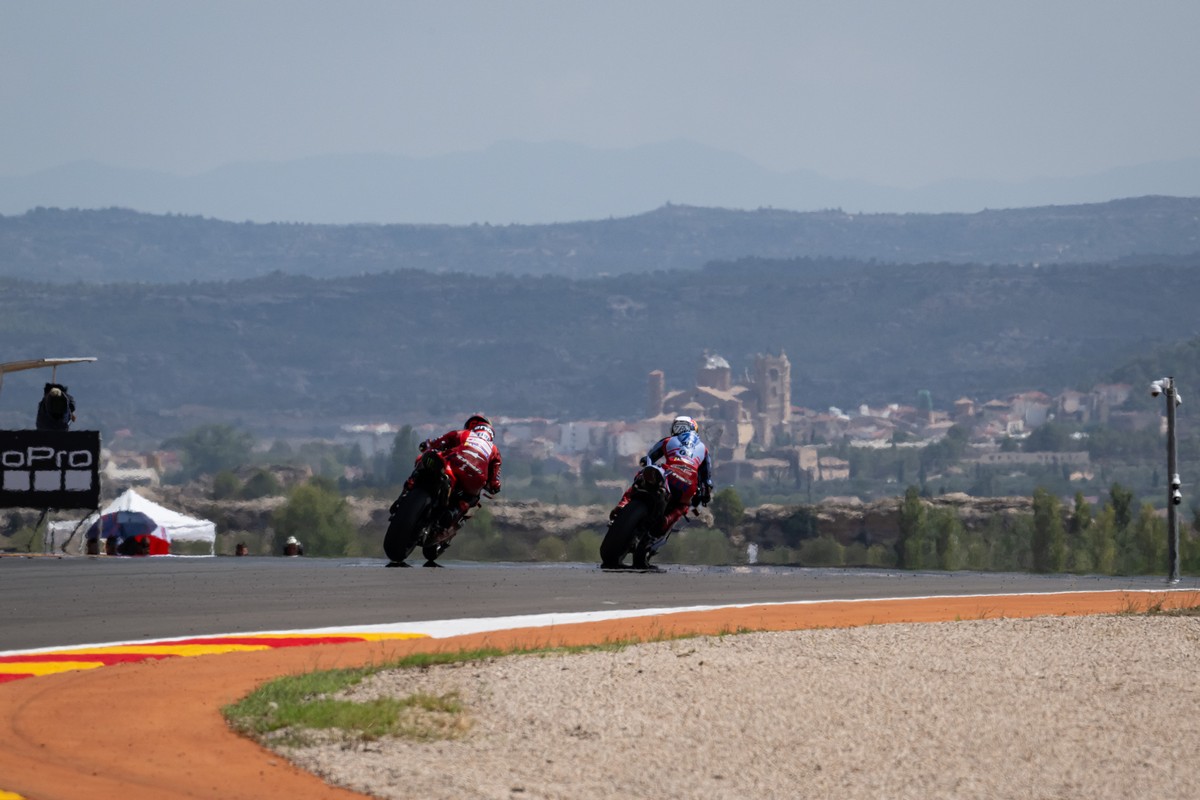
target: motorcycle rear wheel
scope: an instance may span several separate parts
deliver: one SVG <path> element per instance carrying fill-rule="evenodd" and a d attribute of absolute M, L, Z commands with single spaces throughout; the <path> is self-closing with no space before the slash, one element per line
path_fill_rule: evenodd
<path fill-rule="evenodd" d="M 621 509 L 611 524 L 600 546 L 601 566 L 607 569 L 617 569 L 621 567 L 625 555 L 634 549 L 638 532 L 643 526 L 649 510 L 643 502 L 634 499 Z"/>
<path fill-rule="evenodd" d="M 422 524 L 428 510 L 433 504 L 432 499 L 424 489 L 415 487 L 397 501 L 396 508 L 390 519 L 389 525 L 384 540 L 384 551 L 391 562 L 404 562 L 416 547 Z"/>

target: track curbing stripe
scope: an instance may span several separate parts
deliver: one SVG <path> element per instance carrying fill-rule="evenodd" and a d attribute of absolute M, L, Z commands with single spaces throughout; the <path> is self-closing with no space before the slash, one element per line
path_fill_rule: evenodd
<path fill-rule="evenodd" d="M 1098 594 L 1155 596 L 1188 595 L 1200 606 L 1200 593 L 1192 589 L 1122 590 L 1044 592 L 807 600 L 582 612 L 549 613 L 529 615 L 319 628 L 296 631 L 272 631 L 234 635 L 196 636 L 137 643 L 122 642 L 36 650 L 0 652 L 0 684 L 8 681 L 143 660 L 259 651 L 277 648 L 420 638 L 443 638 L 517 628 L 542 628 L 579 623 L 753 607 L 812 606 L 834 604 L 865 604 L 901 601 L 962 600 L 987 600 L 993 598 Z"/>

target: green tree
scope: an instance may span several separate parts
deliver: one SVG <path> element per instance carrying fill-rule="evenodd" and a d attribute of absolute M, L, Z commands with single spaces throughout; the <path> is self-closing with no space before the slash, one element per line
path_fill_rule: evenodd
<path fill-rule="evenodd" d="M 1090 527 L 1090 532 L 1087 538 L 1092 561 L 1092 567 L 1095 572 L 1101 574 L 1112 574 L 1116 567 L 1117 533 L 1118 528 L 1115 508 L 1109 503 L 1103 507 L 1100 514 Z"/>
<path fill-rule="evenodd" d="M 164 449 L 179 449 L 185 479 L 193 479 L 202 475 L 214 475 L 223 470 L 233 470 L 249 462 L 254 439 L 251 434 L 226 424 L 210 424 L 197 427 L 183 436 L 163 442 Z"/>
<path fill-rule="evenodd" d="M 845 548 L 831 536 L 824 535 L 806 540 L 800 544 L 798 558 L 802 565 L 814 567 L 840 567 L 845 565 Z"/>
<path fill-rule="evenodd" d="M 819 533 L 819 521 L 816 515 L 809 508 L 799 507 L 782 522 L 782 538 L 785 545 L 790 548 L 798 548 L 801 542 L 817 537 Z"/>
<path fill-rule="evenodd" d="M 734 531 L 742 522 L 745 509 L 742 499 L 735 488 L 729 487 L 718 491 L 713 497 L 711 504 L 715 526 L 727 533 Z"/>
<path fill-rule="evenodd" d="M 1181 571 L 1185 574 L 1195 574 L 1200 573 L 1200 537 L 1183 530 L 1180 536 L 1180 551 Z"/>
<path fill-rule="evenodd" d="M 399 430 L 394 438 L 386 472 L 389 485 L 397 485 L 403 483 L 411 474 L 418 451 L 418 442 L 415 433 L 410 425 L 405 425 Z"/>
<path fill-rule="evenodd" d="M 965 558 L 962 547 L 963 527 L 958 515 L 948 509 L 941 509 L 928 515 L 928 524 L 933 535 L 939 568 L 945 570 L 955 570 L 962 568 Z"/>
<path fill-rule="evenodd" d="M 960 425 L 955 425 L 948 429 L 945 436 L 938 441 L 926 447 L 921 451 L 920 460 L 920 473 L 923 484 L 927 475 L 931 473 L 940 471 L 955 464 L 963 457 L 969 442 L 969 431 Z"/>
<path fill-rule="evenodd" d="M 213 477 L 212 499 L 217 500 L 222 500 L 234 497 L 238 492 L 240 488 L 240 484 L 237 478 L 231 470 L 222 470 Z"/>
<path fill-rule="evenodd" d="M 1019 514 L 1011 517 L 995 518 L 997 538 L 993 542 L 991 557 L 993 568 L 1000 571 L 1028 571 L 1032 569 L 1031 543 L 1033 539 L 1033 514 Z"/>
<path fill-rule="evenodd" d="M 303 543 L 306 555 L 341 557 L 357 555 L 358 546 L 355 527 L 349 515 L 347 503 L 336 491 L 330 480 L 315 478 L 308 483 L 295 487 L 289 494 L 286 503 L 273 513 L 274 544 L 275 552 L 281 552 L 286 538 L 293 535 Z"/>
<path fill-rule="evenodd" d="M 917 409 L 922 413 L 927 415 L 931 413 L 933 408 L 931 391 L 927 390 L 920 390 L 917 394 Z"/>
<path fill-rule="evenodd" d="M 705 565 L 724 565 L 738 562 L 741 555 L 721 532 L 715 529 L 691 528 L 673 533 L 657 555 L 656 560 L 661 563 L 671 563 Z"/>
<path fill-rule="evenodd" d="M 1067 532 L 1068 566 L 1073 571 L 1083 573 L 1094 571 L 1093 555 L 1088 544 L 1088 538 L 1094 522 L 1092 509 L 1081 491 L 1077 491 L 1074 496 L 1073 509 L 1068 521 Z"/>
<path fill-rule="evenodd" d="M 1116 524 L 1118 533 L 1125 531 L 1132 524 L 1133 514 L 1133 508 L 1135 497 L 1133 491 L 1122 486 L 1114 481 L 1110 488 L 1110 500 L 1114 511 Z"/>
<path fill-rule="evenodd" d="M 300 462 L 310 467 L 315 475 L 332 479 L 339 477 L 344 473 L 344 447 L 333 445 L 327 442 L 317 441 L 310 441 L 300 445 L 297 453 Z"/>
<path fill-rule="evenodd" d="M 533 553 L 514 537 L 506 536 L 494 526 L 492 513 L 483 505 L 472 510 L 470 519 L 451 542 L 451 556 L 465 560 L 492 561 L 528 560 L 534 557 Z"/>
<path fill-rule="evenodd" d="M 907 569 L 919 569 L 923 567 L 924 540 L 926 532 L 926 511 L 920 496 L 920 489 L 915 486 L 909 486 L 906 490 L 905 497 L 900 510 L 899 535 L 896 544 L 897 559 L 899 567 Z"/>
<path fill-rule="evenodd" d="M 592 531 L 584 530 L 574 535 L 566 543 L 566 559 L 571 562 L 586 563 L 598 563 L 600 545 L 603 538 L 602 534 Z"/>
<path fill-rule="evenodd" d="M 547 536 L 538 540 L 533 549 L 533 556 L 535 560 L 542 562 L 560 562 L 566 560 L 567 548 L 566 543 L 558 536 Z"/>
<path fill-rule="evenodd" d="M 995 471 L 984 467 L 980 464 L 976 464 L 975 477 L 974 481 L 968 489 L 968 494 L 977 497 L 988 497 L 995 496 L 997 483 Z"/>
<path fill-rule="evenodd" d="M 259 469 L 249 478 L 241 488 L 239 495 L 242 499 L 256 499 L 271 496 L 277 496 L 283 493 L 283 487 L 279 480 L 271 471 L 264 469 Z"/>
<path fill-rule="evenodd" d="M 1130 572 L 1151 573 L 1162 571 L 1166 568 L 1166 522 L 1158 517 L 1152 504 L 1143 502 L 1138 517 L 1132 527 L 1130 538 L 1134 555 L 1127 567 Z"/>
<path fill-rule="evenodd" d="M 1022 449 L 1026 452 L 1061 452 L 1073 449 L 1073 441 L 1070 437 L 1073 431 L 1068 425 L 1051 421 L 1043 424 L 1034 429 L 1024 443 Z"/>
<path fill-rule="evenodd" d="M 1065 532 L 1063 527 L 1058 498 L 1051 494 L 1041 486 L 1034 491 L 1033 502 L 1034 521 L 1031 545 L 1032 567 L 1035 572 L 1061 572 L 1066 566 Z"/>
<path fill-rule="evenodd" d="M 1093 512 L 1082 491 L 1076 491 L 1074 498 L 1073 509 L 1068 526 L 1068 533 L 1073 537 L 1083 537 L 1093 523 Z"/>

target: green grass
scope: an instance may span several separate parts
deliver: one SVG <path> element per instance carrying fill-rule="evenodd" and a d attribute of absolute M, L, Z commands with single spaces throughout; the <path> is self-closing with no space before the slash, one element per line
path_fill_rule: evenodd
<path fill-rule="evenodd" d="M 388 735 L 420 741 L 454 738 L 470 728 L 465 709 L 456 692 L 437 696 L 417 693 L 401 698 L 383 698 L 361 702 L 339 699 L 335 695 L 358 684 L 374 673 L 387 668 L 422 667 L 459 660 L 442 656 L 422 654 L 391 665 L 322 671 L 284 677 L 268 682 L 238 702 L 221 709 L 231 726 L 239 732 L 261 740 L 283 733 L 284 742 L 298 744 L 308 740 L 306 734 L 318 730 L 337 731 L 344 740 L 369 741 Z M 478 651 L 475 657 L 480 659 L 501 655 L 500 651 Z"/>
<path fill-rule="evenodd" d="M 356 668 L 319 671 L 277 678 L 263 685 L 238 702 L 224 707 L 222 712 L 233 729 L 259 741 L 295 745 L 311 743 L 314 732 L 324 731 L 342 741 L 373 741 L 387 736 L 423 742 L 451 739 L 464 735 L 472 726 L 467 708 L 455 691 L 436 696 L 418 692 L 402 698 L 382 698 L 360 702 L 335 697 L 380 671 L 428 668 L 432 666 L 483 661 L 511 655 L 549 656 L 587 652 L 619 651 L 631 645 L 680 637 L 657 636 L 613 641 L 592 645 L 506 650 L 490 648 L 454 653 L 414 654 L 392 662 Z"/>
<path fill-rule="evenodd" d="M 1118 615 L 1130 615 L 1190 617 L 1200 616 L 1200 605 L 1193 605 L 1172 609 L 1165 608 L 1166 596 L 1161 596 L 1148 598 L 1144 604 L 1133 601 L 1127 601 L 1122 609 L 1118 611 Z"/>

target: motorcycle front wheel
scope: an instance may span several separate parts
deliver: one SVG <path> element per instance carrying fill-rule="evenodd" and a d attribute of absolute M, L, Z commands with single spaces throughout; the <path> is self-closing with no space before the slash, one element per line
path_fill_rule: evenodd
<path fill-rule="evenodd" d="M 415 487 L 397 501 L 395 510 L 391 516 L 384 540 L 384 552 L 391 562 L 404 562 L 416 547 L 422 524 L 429 508 L 433 505 L 432 499 L 424 489 Z"/>
<path fill-rule="evenodd" d="M 601 568 L 612 569 L 620 568 L 625 555 L 634 549 L 637 533 L 642 528 L 649 511 L 644 502 L 634 499 L 621 509 L 611 524 L 600 546 Z"/>

